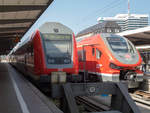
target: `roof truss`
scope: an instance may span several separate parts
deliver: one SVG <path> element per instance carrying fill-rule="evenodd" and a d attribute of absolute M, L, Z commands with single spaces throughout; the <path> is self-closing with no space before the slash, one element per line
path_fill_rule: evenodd
<path fill-rule="evenodd" d="M 36 20 L 34 19 L 0 19 L 0 24 L 7 24 L 20 23 L 32 22 Z"/>
<path fill-rule="evenodd" d="M 10 49 L 12 49 L 17 42 L 14 42 L 14 39 L 18 38 L 22 38 L 23 36 L 30 28 L 41 15 L 46 9 L 53 1 L 54 0 L 36 0 L 32 1 L 28 0 L 2 0 L 0 4 L 0 49 L 1 47 L 0 55 L 3 54 L 8 54 L 9 51 L 10 53 Z"/>
<path fill-rule="evenodd" d="M 0 12 L 10 12 L 23 11 L 37 10 L 41 10 L 42 8 L 42 10 L 47 6 L 45 5 L 0 5 Z"/>

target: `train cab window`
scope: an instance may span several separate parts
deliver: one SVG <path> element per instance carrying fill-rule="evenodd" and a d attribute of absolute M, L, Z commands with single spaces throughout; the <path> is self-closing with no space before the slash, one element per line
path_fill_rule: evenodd
<path fill-rule="evenodd" d="M 119 29 L 115 29 L 115 33 L 119 33 L 120 32 Z"/>
<path fill-rule="evenodd" d="M 95 48 L 92 48 L 92 54 L 94 57 L 95 53 Z"/>
<path fill-rule="evenodd" d="M 96 51 L 96 58 L 99 59 L 100 59 L 101 55 L 101 53 L 97 48 Z"/>
<path fill-rule="evenodd" d="M 109 27 L 107 30 L 107 33 L 111 33 L 112 31 Z"/>
<path fill-rule="evenodd" d="M 128 40 L 129 48 L 129 52 L 131 53 L 135 53 L 134 49 L 130 42 Z"/>

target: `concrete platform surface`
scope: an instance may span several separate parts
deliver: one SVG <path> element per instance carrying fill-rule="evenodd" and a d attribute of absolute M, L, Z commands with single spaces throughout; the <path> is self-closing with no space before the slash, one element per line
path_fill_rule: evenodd
<path fill-rule="evenodd" d="M 21 75 L 12 68 L 9 64 L 5 63 L 0 63 L 0 113 L 62 113 L 55 105 L 36 88 L 27 80 Z"/>
<path fill-rule="evenodd" d="M 144 105 L 140 103 L 136 103 L 136 104 L 139 108 L 141 112 L 142 113 L 150 113 L 150 106 Z"/>

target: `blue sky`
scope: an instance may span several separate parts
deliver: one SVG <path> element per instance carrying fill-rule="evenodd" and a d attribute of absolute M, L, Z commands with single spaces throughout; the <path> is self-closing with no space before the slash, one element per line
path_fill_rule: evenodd
<path fill-rule="evenodd" d="M 72 29 L 75 33 L 76 34 L 80 31 L 84 29 L 97 23 L 97 18 L 100 17 L 114 16 L 119 13 L 127 13 L 128 5 L 128 0 L 54 0 L 54 1 L 43 14 L 34 25 L 30 31 L 24 36 L 30 35 L 34 30 L 35 29 L 45 22 L 48 21 L 50 21 L 59 22 L 66 25 Z M 142 14 L 150 14 L 150 0 L 130 0 L 130 11 L 131 13 Z"/>

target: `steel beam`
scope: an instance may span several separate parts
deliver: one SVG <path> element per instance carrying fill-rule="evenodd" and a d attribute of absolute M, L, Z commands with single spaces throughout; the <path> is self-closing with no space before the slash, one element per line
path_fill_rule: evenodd
<path fill-rule="evenodd" d="M 142 40 L 140 39 L 145 40 L 150 40 L 150 38 L 144 38 L 140 37 L 142 38 L 138 37 L 125 37 L 128 38 L 130 40 Z"/>
<path fill-rule="evenodd" d="M 0 36 L 0 40 L 3 39 L 8 39 L 12 38 L 10 39 L 14 38 L 14 40 L 17 36 L 18 38 L 22 36 L 21 35 L 15 36 L 11 35 L 13 36 L 9 35 L 11 36 Z"/>
<path fill-rule="evenodd" d="M 75 97 L 71 87 L 69 84 L 67 84 L 63 85 L 63 86 L 65 98 L 63 101 L 63 111 L 66 113 L 79 113 L 79 111 L 74 97 Z"/>
<path fill-rule="evenodd" d="M 25 30 L 23 29 L 19 30 L 11 31 L 0 31 L 0 33 L 20 33 L 20 32 L 24 33 Z"/>
<path fill-rule="evenodd" d="M 40 10 L 44 9 L 47 5 L 0 5 L 0 12 L 10 12 L 23 11 L 27 11 L 36 10 Z"/>
<path fill-rule="evenodd" d="M 37 14 L 37 18 L 36 21 L 48 7 L 54 0 L 49 0 L 46 6 L 45 5 L 45 9 L 44 7 L 38 15 Z M 33 23 L 29 26 L 29 30 L 31 28 L 34 23 Z M 25 35 L 27 33 L 28 29 L 27 29 L 24 34 Z"/>
<path fill-rule="evenodd" d="M 150 35 L 150 32 L 143 32 L 143 34 Z"/>
<path fill-rule="evenodd" d="M 7 24 L 20 23 L 32 22 L 36 20 L 34 19 L 0 19 L 0 24 Z"/>
<path fill-rule="evenodd" d="M 109 83 L 105 82 L 107 83 L 73 83 L 68 85 L 71 85 L 73 92 L 74 96 L 90 96 L 104 94 L 113 94 L 117 93 L 115 91 L 116 88 L 115 83 L 107 82 Z M 63 97 L 63 93 L 61 87 L 61 85 L 53 84 L 51 88 L 52 88 L 51 91 L 52 89 L 52 94 L 51 94 L 53 98 L 59 98 Z"/>
<path fill-rule="evenodd" d="M 111 101 L 111 105 L 114 111 L 115 110 L 121 111 L 121 113 L 141 113 L 137 106 L 136 105 L 131 97 L 128 92 L 128 89 L 121 83 L 116 83 L 117 88 L 116 91 L 116 95 L 112 95 Z"/>
<path fill-rule="evenodd" d="M 150 44 L 150 42 L 140 41 L 136 41 L 138 42 L 133 42 L 134 45 L 140 45 L 138 46 L 142 45 L 141 46 L 145 44 Z"/>
<path fill-rule="evenodd" d="M 0 37 L 4 36 L 8 36 L 12 35 L 14 36 L 17 35 L 15 36 L 22 35 L 23 35 L 23 32 L 14 32 L 10 33 L 12 32 L 8 33 L 2 33 L 1 31 L 0 36 Z"/>
<path fill-rule="evenodd" d="M 3 46 L 9 46 L 7 45 L 12 44 L 12 39 L 8 40 L 2 40 L 4 39 L 1 40 L 0 38 L 0 47 Z"/>
<path fill-rule="evenodd" d="M 12 31 L 21 30 L 25 30 L 29 28 L 27 27 L 6 27 L 2 28 L 1 26 L 0 30 L 1 32 L 4 31 Z"/>
<path fill-rule="evenodd" d="M 0 46 L 0 52 L 2 52 L 2 53 L 6 51 L 10 51 L 12 48 L 12 46 L 8 46 L 7 49 L 5 45 L 5 47 L 3 46 L 4 47 Z"/>
<path fill-rule="evenodd" d="M 110 108 L 115 111 L 118 111 L 116 112 L 109 112 L 112 113 L 141 113 L 140 111 L 130 96 L 128 92 L 127 84 L 124 82 L 115 83 L 111 82 L 106 82 L 102 83 L 69 83 L 63 84 L 61 89 L 64 89 L 57 92 L 60 93 L 60 91 L 64 93 L 62 96 L 64 100 L 62 102 L 63 106 L 64 104 L 63 112 L 68 113 L 79 113 L 76 102 L 75 101 L 75 97 L 78 96 L 93 96 L 103 94 L 113 95 L 111 97 L 111 104 Z M 56 89 L 55 90 L 56 92 Z"/>

